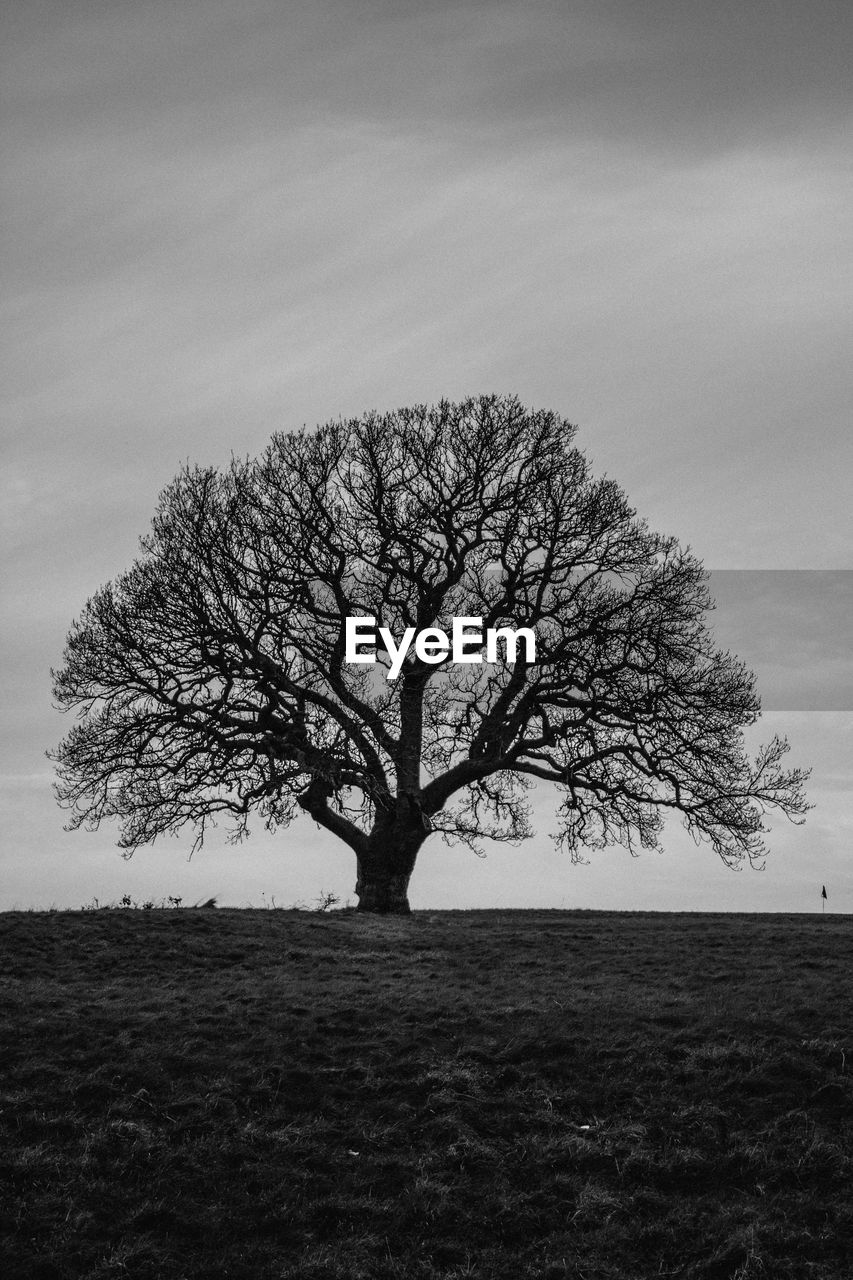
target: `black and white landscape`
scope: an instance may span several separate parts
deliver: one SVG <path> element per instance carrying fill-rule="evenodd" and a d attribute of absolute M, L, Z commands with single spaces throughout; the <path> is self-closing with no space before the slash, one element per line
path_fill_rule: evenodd
<path fill-rule="evenodd" d="M 538 837 L 521 850 L 495 850 L 484 864 L 438 845 L 413 888 L 415 904 L 816 910 L 823 882 L 836 909 L 849 910 L 850 679 L 849 490 L 850 317 L 849 6 L 841 5 L 463 3 L 43 2 L 3 8 L 4 379 L 3 905 L 24 907 L 171 893 L 190 899 L 312 901 L 321 890 L 351 893 L 350 866 L 312 823 L 232 849 L 215 840 L 189 865 L 186 844 L 163 843 L 123 864 L 114 853 L 115 830 L 66 835 L 43 754 L 67 728 L 51 707 L 48 667 L 59 665 L 65 633 L 89 595 L 130 565 L 162 490 L 185 460 L 219 466 L 262 450 L 273 431 L 448 397 L 510 392 L 579 424 L 578 442 L 597 471 L 615 477 L 651 527 L 685 542 L 720 579 L 717 633 L 756 671 L 765 709 L 759 736 L 789 735 L 792 764 L 813 768 L 807 826 L 776 825 L 767 872 L 733 877 L 675 830 L 662 857 L 599 854 L 588 867 L 572 867 L 548 842 L 549 798 L 536 796 Z"/>

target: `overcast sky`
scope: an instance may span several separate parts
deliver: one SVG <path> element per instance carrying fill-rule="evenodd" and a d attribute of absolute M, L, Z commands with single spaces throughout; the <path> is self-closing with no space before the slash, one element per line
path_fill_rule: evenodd
<path fill-rule="evenodd" d="M 660 531 L 678 534 L 713 570 L 823 570 L 822 574 L 720 575 L 718 630 L 757 671 L 767 711 L 759 737 L 788 732 L 794 764 L 814 764 L 814 812 L 805 828 L 777 827 L 765 873 L 732 875 L 675 830 L 662 857 L 605 853 L 578 869 L 550 850 L 547 796 L 535 842 L 478 860 L 428 843 L 411 882 L 414 906 L 515 904 L 810 911 L 824 882 L 835 910 L 853 910 L 850 576 L 851 560 L 851 103 L 849 69 L 853 8 L 841 0 L 495 3 L 365 0 L 8 0 L 2 5 L 3 689 L 1 907 L 64 905 L 131 894 L 311 902 L 322 888 L 352 894 L 351 854 L 303 820 L 287 833 L 185 858 L 187 842 L 168 841 L 123 863 L 114 848 L 115 831 L 64 834 L 43 753 L 65 730 L 50 704 L 48 667 L 59 664 L 66 628 L 94 589 L 130 564 L 162 488 L 185 459 L 216 463 L 261 449 L 272 431 L 383 407 L 504 391 L 579 423 L 578 444 Z"/>

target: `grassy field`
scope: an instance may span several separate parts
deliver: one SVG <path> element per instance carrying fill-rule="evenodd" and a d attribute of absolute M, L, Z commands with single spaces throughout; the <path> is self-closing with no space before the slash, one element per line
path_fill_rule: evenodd
<path fill-rule="evenodd" d="M 692 916 L 571 912 L 416 913 L 408 920 L 288 911 L 178 909 L 0 914 L 0 990 L 2 994 L 0 1273 L 9 1278 L 266 1280 L 522 1279 L 639 1280 L 643 1277 L 788 1278 L 853 1277 L 853 918 L 832 916 Z"/>

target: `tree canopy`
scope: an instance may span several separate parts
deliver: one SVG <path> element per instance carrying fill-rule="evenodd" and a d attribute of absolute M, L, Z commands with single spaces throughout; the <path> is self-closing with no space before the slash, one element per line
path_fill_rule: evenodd
<path fill-rule="evenodd" d="M 431 832 L 478 847 L 485 838 L 517 842 L 530 835 L 527 789 L 535 782 L 554 784 L 559 841 L 574 857 L 600 846 L 655 847 L 670 810 L 730 866 L 765 855 L 763 813 L 775 807 L 797 822 L 805 815 L 804 771 L 782 769 L 786 740 L 775 738 L 750 760 L 742 733 L 760 714 L 754 678 L 736 658 L 716 647 L 707 626 L 708 576 L 699 561 L 673 537 L 652 533 L 613 480 L 593 477 L 575 442 L 576 429 L 554 412 L 528 410 L 513 397 L 488 397 L 402 409 L 275 435 L 262 455 L 220 469 L 187 465 L 165 490 L 134 566 L 95 594 L 69 633 L 62 669 L 54 673 L 56 702 L 79 715 L 56 752 L 59 800 L 72 810 L 71 827 L 120 819 L 120 845 L 128 854 L 166 832 L 190 828 L 199 845 L 211 820 L 228 814 L 238 838 L 254 812 L 271 828 L 286 826 L 301 810 L 352 848 L 357 858 L 359 906 L 366 910 L 407 911 L 407 885 L 419 849 Z M 383 650 L 374 667 L 346 661 L 345 622 L 369 617 L 398 637 L 408 628 L 451 630 L 454 617 L 481 617 L 483 627 L 533 628 L 537 654 L 499 652 L 497 662 L 423 661 L 412 648 L 392 681 Z"/>

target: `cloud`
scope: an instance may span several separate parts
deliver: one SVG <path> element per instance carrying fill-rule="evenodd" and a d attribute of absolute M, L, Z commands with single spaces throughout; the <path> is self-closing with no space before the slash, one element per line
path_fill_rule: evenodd
<path fill-rule="evenodd" d="M 853 631 L 853 570 L 822 571 L 750 570 L 712 572 L 709 586 L 717 608 L 708 618 L 720 646 L 731 651 L 756 672 L 763 710 L 853 711 L 853 659 L 849 642 Z"/>

